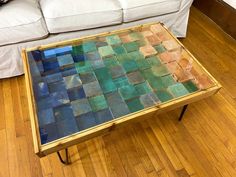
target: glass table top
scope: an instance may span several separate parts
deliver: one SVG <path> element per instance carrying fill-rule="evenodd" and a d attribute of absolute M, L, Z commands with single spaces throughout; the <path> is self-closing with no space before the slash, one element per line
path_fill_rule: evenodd
<path fill-rule="evenodd" d="M 41 143 L 42 145 L 85 130 L 107 122 L 156 105 L 211 87 L 213 83 L 209 77 L 205 74 L 192 57 L 170 34 L 161 24 L 156 24 L 133 30 L 129 30 L 115 34 L 98 37 L 90 40 L 83 40 L 75 44 L 61 47 L 52 48 L 44 50 L 35 50 L 27 53 L 30 72 L 39 128 Z"/>

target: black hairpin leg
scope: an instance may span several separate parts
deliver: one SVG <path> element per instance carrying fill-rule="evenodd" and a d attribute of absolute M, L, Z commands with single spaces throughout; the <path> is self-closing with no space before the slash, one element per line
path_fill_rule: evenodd
<path fill-rule="evenodd" d="M 185 113 L 188 106 L 189 105 L 184 105 L 184 106 L 181 112 L 180 116 L 178 120 L 181 121 L 183 117 L 184 113 Z"/>
<path fill-rule="evenodd" d="M 70 164 L 69 159 L 68 149 L 66 148 L 65 150 L 66 158 L 67 159 L 63 160 L 61 155 L 59 151 L 58 150 L 57 154 L 61 162 L 62 163 L 66 165 Z"/>

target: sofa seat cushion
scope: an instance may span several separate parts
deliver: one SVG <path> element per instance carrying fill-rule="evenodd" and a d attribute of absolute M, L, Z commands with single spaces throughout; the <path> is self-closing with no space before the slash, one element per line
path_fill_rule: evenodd
<path fill-rule="evenodd" d="M 119 0 L 123 9 L 124 17 L 123 17 L 124 22 L 128 22 L 146 18 L 156 16 L 172 13 L 178 11 L 180 7 L 181 0 Z"/>
<path fill-rule="evenodd" d="M 48 29 L 50 33 L 56 33 L 72 31 L 92 28 L 110 25 L 122 23 L 122 9 L 118 0 L 59 0 L 61 1 L 55 0 L 40 0 L 41 7 L 43 12 Z"/>
<path fill-rule="evenodd" d="M 37 39 L 47 36 L 48 33 L 43 17 L 39 8 L 38 2 L 35 0 L 13 0 L 1 7 L 0 8 L 0 46 L 15 43 Z"/>

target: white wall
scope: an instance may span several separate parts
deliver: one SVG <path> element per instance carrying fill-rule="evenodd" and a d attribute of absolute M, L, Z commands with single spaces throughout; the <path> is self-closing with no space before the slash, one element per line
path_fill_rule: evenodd
<path fill-rule="evenodd" d="M 222 0 L 231 6 L 235 9 L 236 9 L 236 0 Z"/>

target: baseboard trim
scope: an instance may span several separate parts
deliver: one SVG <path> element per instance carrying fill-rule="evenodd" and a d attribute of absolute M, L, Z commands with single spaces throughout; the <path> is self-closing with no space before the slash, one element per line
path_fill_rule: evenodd
<path fill-rule="evenodd" d="M 193 5 L 210 18 L 218 25 L 227 33 L 235 39 L 236 39 L 236 10 L 232 7 L 228 5 L 228 4 L 221 0 L 195 0 L 193 4 Z"/>

